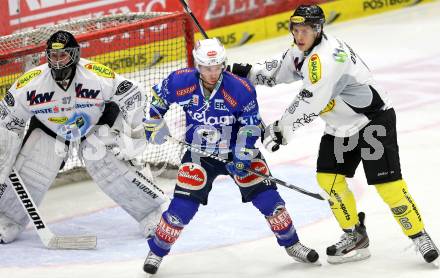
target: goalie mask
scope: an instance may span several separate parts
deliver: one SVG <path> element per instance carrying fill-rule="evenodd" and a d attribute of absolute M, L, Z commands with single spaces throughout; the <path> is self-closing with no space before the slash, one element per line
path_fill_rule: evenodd
<path fill-rule="evenodd" d="M 194 58 L 196 68 L 200 71 L 200 66 L 208 66 L 223 65 L 225 68 L 227 58 L 225 48 L 217 38 L 211 39 L 206 39 L 198 41 L 192 53 Z"/>
<path fill-rule="evenodd" d="M 80 48 L 78 43 L 72 34 L 66 31 L 58 31 L 51 35 L 47 42 L 46 56 L 48 63 L 49 69 L 51 67 L 52 75 L 56 81 L 62 81 L 68 79 L 72 76 L 75 71 L 75 68 L 80 58 Z"/>

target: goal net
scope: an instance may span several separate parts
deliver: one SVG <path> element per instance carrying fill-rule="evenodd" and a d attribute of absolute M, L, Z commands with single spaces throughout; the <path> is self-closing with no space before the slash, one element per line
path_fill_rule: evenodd
<path fill-rule="evenodd" d="M 0 37 L 0 99 L 4 96 L 8 89 L 20 75 L 32 68 L 46 62 L 44 54 L 47 39 L 57 30 L 65 30 L 74 34 L 81 46 L 81 57 L 104 64 L 123 76 L 138 81 L 145 89 L 151 100 L 151 87 L 167 76 L 171 71 L 193 65 L 191 51 L 194 45 L 194 33 L 191 20 L 185 13 L 150 12 L 152 13 L 134 13 L 104 16 L 99 18 L 83 19 L 52 26 L 46 26 L 30 31 Z M 142 156 L 142 161 L 159 169 L 173 168 L 179 165 L 183 150 L 180 146 L 171 142 L 167 142 L 159 146 L 148 144 L 146 150 Z M 166 113 L 165 118 L 173 136 L 180 138 L 184 135 L 185 129 L 184 115 L 178 106 L 174 106 Z M 65 166 L 60 173 L 67 173 L 71 174 L 83 171 L 83 163 L 78 157 L 76 148 L 72 146 L 69 151 L 69 156 Z M 66 174 L 58 176 L 66 178 Z"/>

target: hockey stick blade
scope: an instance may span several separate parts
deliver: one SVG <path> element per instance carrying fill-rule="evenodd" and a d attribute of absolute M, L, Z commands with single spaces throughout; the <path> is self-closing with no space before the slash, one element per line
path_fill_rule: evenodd
<path fill-rule="evenodd" d="M 283 181 L 269 175 L 266 175 L 255 170 L 247 168 L 249 169 L 244 169 L 248 172 L 256 175 L 265 179 L 270 180 L 278 184 L 297 191 L 301 193 L 316 199 L 321 200 L 328 200 L 318 193 L 313 193 L 301 188 Z M 217 156 L 212 153 L 206 152 L 193 146 L 189 143 L 183 142 L 170 136 L 167 136 L 167 140 L 171 140 L 191 151 L 199 153 L 207 156 L 217 160 L 226 164 L 230 162 Z"/>
<path fill-rule="evenodd" d="M 96 249 L 97 245 L 97 237 L 95 236 L 54 236 L 49 242 L 47 247 L 50 249 L 57 249 L 78 250 L 83 250 Z"/>
<path fill-rule="evenodd" d="M 18 199 L 37 232 L 38 235 L 42 243 L 49 249 L 76 249 L 80 250 L 91 249 L 95 249 L 97 245 L 97 236 L 58 236 L 52 233 L 43 219 L 34 201 L 28 191 L 22 179 L 15 168 L 13 168 L 9 176 L 8 182 L 12 187 Z"/>

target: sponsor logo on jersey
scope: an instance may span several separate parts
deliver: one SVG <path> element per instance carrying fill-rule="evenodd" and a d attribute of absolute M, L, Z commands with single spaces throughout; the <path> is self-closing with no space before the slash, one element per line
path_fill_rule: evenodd
<path fill-rule="evenodd" d="M 265 179 L 254 174 L 249 174 L 243 177 L 234 176 L 234 178 L 237 183 L 240 187 L 249 187 L 259 183 L 263 181 Z M 256 159 L 252 160 L 250 168 L 256 171 L 265 175 L 269 175 L 269 171 L 267 165 L 263 160 L 259 159 Z"/>
<path fill-rule="evenodd" d="M 76 109 L 83 109 L 92 107 L 97 106 L 99 105 L 88 103 L 79 103 L 78 105 L 78 102 L 75 106 Z"/>
<path fill-rule="evenodd" d="M 51 102 L 52 99 L 55 92 L 54 91 L 50 92 L 46 92 L 41 94 L 36 94 L 36 90 L 32 90 L 34 91 L 28 91 L 27 94 L 27 101 L 29 101 L 29 105 L 31 106 L 33 105 L 37 105 L 45 103 Z"/>
<path fill-rule="evenodd" d="M 47 108 L 43 109 L 32 110 L 30 111 L 34 114 L 43 114 L 54 113 L 52 108 Z"/>
<path fill-rule="evenodd" d="M 333 57 L 336 62 L 342 63 L 346 62 L 346 61 L 348 57 L 347 53 L 343 50 L 342 49 L 336 48 L 333 54 Z"/>
<path fill-rule="evenodd" d="M 31 80 L 42 73 L 42 71 L 40 70 L 34 70 L 26 73 L 20 77 L 18 79 L 16 87 L 18 89 L 23 87 L 28 84 Z"/>
<path fill-rule="evenodd" d="M 234 123 L 236 119 L 235 116 L 231 115 L 226 116 L 212 116 L 206 117 L 206 115 L 205 111 L 201 112 L 194 112 L 188 111 L 192 119 L 198 122 L 202 123 L 206 125 L 230 125 Z"/>
<path fill-rule="evenodd" d="M 176 95 L 179 96 L 183 96 L 193 93 L 196 89 L 196 84 L 195 84 L 191 86 L 186 88 L 181 89 L 176 91 Z"/>
<path fill-rule="evenodd" d="M 313 54 L 310 58 L 308 66 L 309 68 L 309 77 L 312 84 L 314 84 L 318 82 L 321 78 L 321 64 L 319 56 L 317 54 Z"/>
<path fill-rule="evenodd" d="M 115 93 L 115 95 L 120 95 L 124 94 L 130 90 L 131 87 L 132 89 L 133 83 L 127 80 L 125 80 L 119 84 Z"/>
<path fill-rule="evenodd" d="M 50 117 L 47 119 L 51 122 L 58 124 L 63 124 L 67 122 L 68 118 L 66 117 Z"/>
<path fill-rule="evenodd" d="M 115 78 L 115 74 L 112 69 L 109 68 L 101 64 L 95 63 L 90 63 L 85 65 L 85 68 L 93 72 L 99 76 L 107 78 Z"/>
<path fill-rule="evenodd" d="M 4 100 L 8 106 L 13 107 L 15 104 L 15 100 L 11 93 L 8 90 L 4 98 Z"/>
<path fill-rule="evenodd" d="M 205 169 L 201 166 L 197 164 L 193 163 L 183 163 L 179 168 L 177 176 L 177 183 L 180 187 L 191 190 L 199 190 L 203 188 L 206 184 L 207 180 L 207 174 Z"/>
<path fill-rule="evenodd" d="M 215 99 L 214 102 L 214 108 L 215 110 L 228 111 L 228 110 L 225 104 L 223 99 Z"/>
<path fill-rule="evenodd" d="M 199 104 L 199 96 L 197 95 L 193 95 L 192 98 L 192 103 L 196 106 L 200 105 Z"/>
<path fill-rule="evenodd" d="M 254 100 L 252 100 L 252 101 L 247 104 L 247 105 L 243 107 L 243 111 L 248 112 L 249 112 L 256 108 L 257 104 L 258 103 Z"/>
<path fill-rule="evenodd" d="M 100 92 L 100 90 L 96 90 L 83 88 L 82 89 L 83 85 L 82 83 L 75 83 L 75 85 L 76 97 L 79 98 L 96 99 Z"/>
<path fill-rule="evenodd" d="M 335 105 L 336 105 L 336 101 L 335 100 L 331 100 L 327 105 L 320 113 L 321 114 L 323 114 L 329 112 L 334 109 Z"/>
<path fill-rule="evenodd" d="M 233 98 L 232 97 L 225 89 L 222 89 L 221 92 L 225 101 L 229 103 L 231 107 L 235 108 L 237 105 L 237 101 Z"/>

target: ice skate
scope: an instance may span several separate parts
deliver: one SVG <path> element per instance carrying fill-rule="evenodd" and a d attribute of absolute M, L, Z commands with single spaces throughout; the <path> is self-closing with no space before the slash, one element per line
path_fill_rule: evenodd
<path fill-rule="evenodd" d="M 438 268 L 439 266 L 439 250 L 434 243 L 428 234 L 424 229 L 423 231 L 414 236 L 411 237 L 419 252 L 421 253 L 424 259 L 427 263 L 431 263 Z"/>
<path fill-rule="evenodd" d="M 154 274 L 157 272 L 163 258 L 154 254 L 154 253 L 150 251 L 144 263 L 143 269 L 146 273 L 150 274 Z"/>
<path fill-rule="evenodd" d="M 299 262 L 320 265 L 322 264 L 318 261 L 319 257 L 318 253 L 314 250 L 307 247 L 303 245 L 298 240 L 298 242 L 290 246 L 285 248 L 288 255 L 292 257 L 295 260 Z"/>
<path fill-rule="evenodd" d="M 366 259 L 370 257 L 370 253 L 368 249 L 369 245 L 369 240 L 364 223 L 365 215 L 362 211 L 358 214 L 359 218 L 359 224 L 356 225 L 354 229 L 350 230 L 344 230 L 344 234 L 341 236 L 340 241 L 333 245 L 328 247 L 326 252 L 328 256 L 327 263 L 334 264 L 339 264 L 349 262 L 358 261 Z"/>

